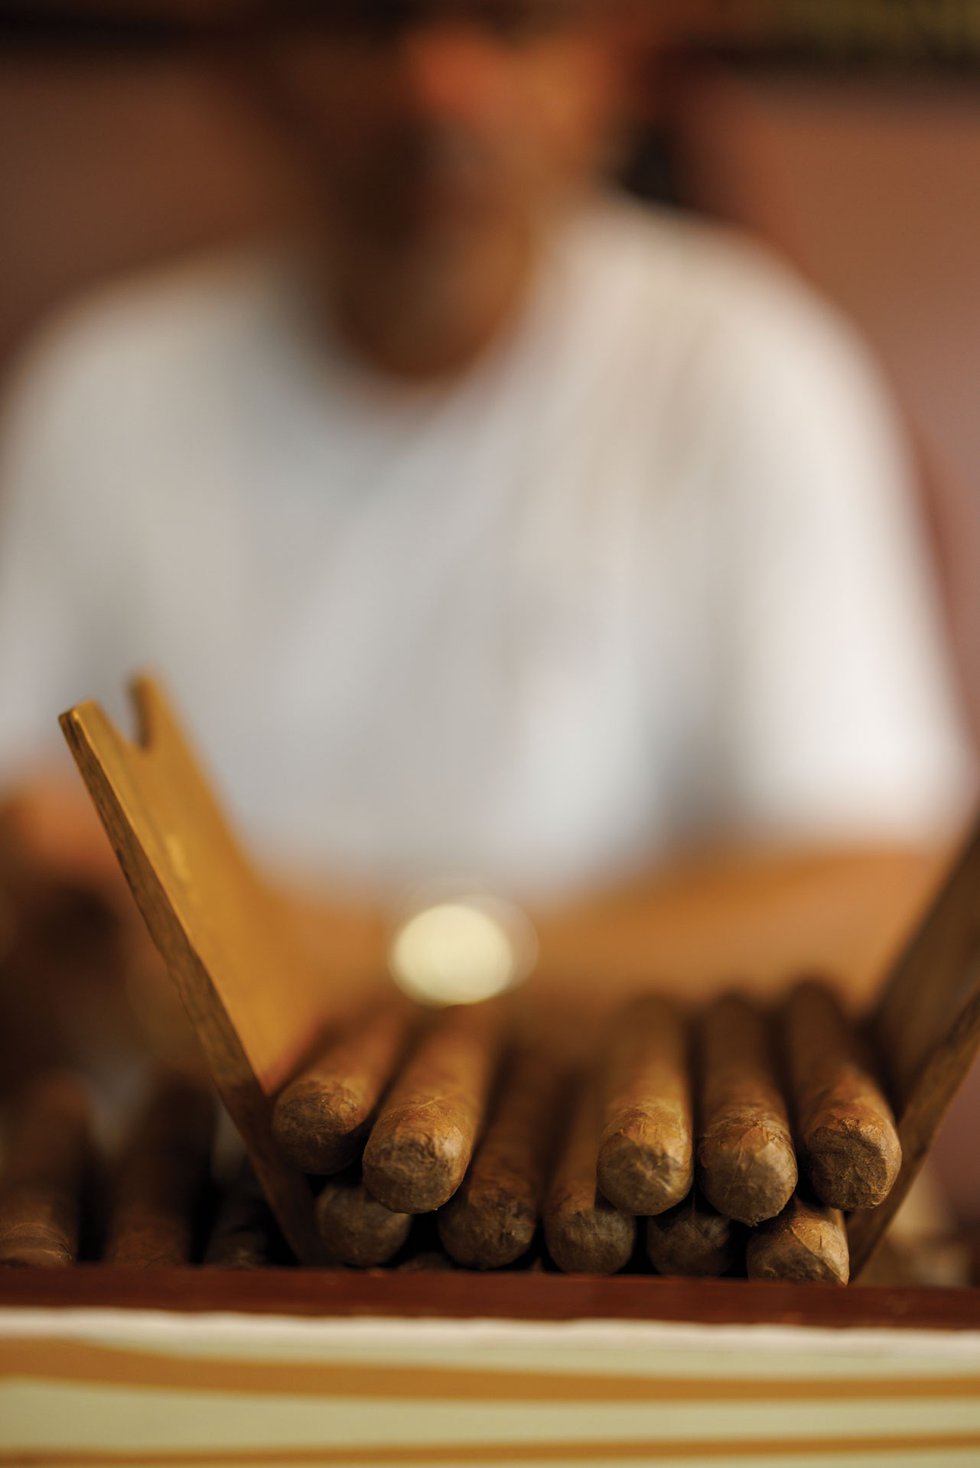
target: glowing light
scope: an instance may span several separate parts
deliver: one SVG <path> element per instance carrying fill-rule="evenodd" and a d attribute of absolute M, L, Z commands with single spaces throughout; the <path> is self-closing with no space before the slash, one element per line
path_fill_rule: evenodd
<path fill-rule="evenodd" d="M 532 969 L 538 952 L 534 929 L 524 913 L 515 905 L 487 895 L 473 894 L 431 904 L 411 913 L 396 929 L 389 948 L 389 966 L 396 983 L 412 998 L 431 1005 L 468 1004 L 486 1001 L 518 985 Z"/>

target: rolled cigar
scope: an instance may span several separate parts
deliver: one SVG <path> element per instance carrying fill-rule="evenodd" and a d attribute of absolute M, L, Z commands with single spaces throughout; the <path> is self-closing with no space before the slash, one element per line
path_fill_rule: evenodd
<path fill-rule="evenodd" d="M 481 1269 L 499 1268 L 513 1263 L 529 1250 L 536 1232 L 550 1151 L 558 1077 L 554 1066 L 538 1047 L 527 1046 L 511 1057 L 500 1084 L 496 1103 L 463 1184 L 437 1215 L 439 1237 L 448 1254 L 460 1265 Z"/>
<path fill-rule="evenodd" d="M 797 1166 L 787 1113 L 772 1060 L 767 1025 L 761 1013 L 743 997 L 729 993 L 712 1002 L 703 1015 L 699 1029 L 699 1119 L 697 1149 L 697 1183 L 706 1200 L 722 1215 L 751 1226 L 779 1214 L 793 1193 L 797 1182 Z"/>
<path fill-rule="evenodd" d="M 784 1010 L 783 1039 L 802 1167 L 817 1198 L 827 1205 L 845 1210 L 871 1208 L 882 1202 L 893 1186 L 901 1167 L 901 1147 L 890 1106 L 873 1076 L 865 1050 L 829 987 L 809 980 L 794 988 Z"/>
<path fill-rule="evenodd" d="M 686 1276 L 719 1276 L 729 1272 L 741 1254 L 741 1230 L 727 1218 L 720 1214 L 693 1191 L 687 1199 L 669 1211 L 646 1220 L 646 1246 L 649 1259 L 660 1274 Z"/>
<path fill-rule="evenodd" d="M 273 1217 L 249 1162 L 245 1158 L 218 1210 L 204 1256 L 204 1263 L 209 1266 L 231 1269 L 243 1269 L 259 1267 L 269 1264 L 277 1252 L 278 1234 Z"/>
<path fill-rule="evenodd" d="M 329 1256 L 337 1263 L 364 1268 L 380 1266 L 390 1261 L 407 1242 L 413 1218 L 410 1214 L 390 1211 L 368 1193 L 358 1172 L 328 1180 L 318 1195 L 315 1207 L 318 1229 Z"/>
<path fill-rule="evenodd" d="M 80 1080 L 67 1072 L 47 1072 L 28 1087 L 7 1141 L 3 1173 L 0 1179 L 0 1264 L 52 1269 L 73 1264 L 78 1253 L 86 1172 L 92 1155 L 89 1098 Z"/>
<path fill-rule="evenodd" d="M 422 1038 L 381 1107 L 363 1155 L 363 1180 L 372 1196 L 393 1212 L 418 1213 L 430 1211 L 446 1203 L 463 1180 L 481 1127 L 500 1047 L 502 1014 L 499 1004 L 491 1003 L 453 1007 L 442 1012 Z"/>
<path fill-rule="evenodd" d="M 272 1120 L 273 1135 L 282 1156 L 300 1170 L 315 1174 L 331 1174 L 347 1167 L 358 1158 L 371 1127 L 380 1098 L 389 1085 L 406 1048 L 416 1017 L 411 1007 L 402 1000 L 385 1001 L 354 1021 L 348 1030 L 327 1047 L 322 1056 L 283 1090 L 275 1102 Z"/>
<path fill-rule="evenodd" d="M 795 1195 L 779 1216 L 760 1225 L 749 1236 L 746 1247 L 746 1270 L 750 1279 L 847 1284 L 849 1276 L 849 1252 L 843 1216 L 839 1210 L 806 1201 Z"/>
<path fill-rule="evenodd" d="M 187 1264 L 192 1258 L 201 1221 L 201 1207 L 207 1182 L 216 1117 L 213 1093 L 202 1081 L 183 1075 L 167 1075 L 156 1080 L 126 1144 L 115 1175 L 104 1262 L 139 1269 Z"/>
<path fill-rule="evenodd" d="M 616 1018 L 610 1037 L 602 1084 L 603 1117 L 598 1159 L 599 1187 L 610 1202 L 624 1212 L 649 1215 L 659 1214 L 685 1199 L 693 1182 L 692 1102 L 689 1079 L 685 1023 L 677 1007 L 661 996 L 647 996 L 626 1006 Z"/>
<path fill-rule="evenodd" d="M 637 1222 L 631 1214 L 619 1210 L 598 1191 L 596 1170 L 599 1138 L 599 1109 L 596 1085 L 590 1079 L 581 1077 L 571 1086 L 567 1099 L 568 1126 L 547 1191 L 543 1211 L 545 1242 L 552 1261 L 564 1272 L 612 1274 L 626 1266 L 635 1248 Z"/>

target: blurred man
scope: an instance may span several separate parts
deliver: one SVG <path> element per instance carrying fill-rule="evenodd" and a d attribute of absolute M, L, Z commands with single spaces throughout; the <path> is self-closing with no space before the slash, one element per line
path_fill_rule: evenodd
<path fill-rule="evenodd" d="M 93 694 L 115 709 L 126 672 L 147 664 L 165 674 L 248 833 L 268 858 L 287 854 L 330 881 L 387 893 L 416 878 L 465 877 L 535 899 L 584 890 L 693 848 L 918 839 L 963 819 L 968 778 L 899 438 L 874 376 L 845 328 L 760 250 L 716 231 L 607 198 L 595 182 L 613 145 L 621 7 L 598 0 L 327 0 L 270 6 L 241 50 L 239 82 L 287 140 L 307 188 L 307 230 L 289 248 L 128 285 L 62 323 L 24 373 L 8 424 L 0 535 L 0 763 L 13 784 L 56 745 L 55 713 Z M 707 884 L 722 913 L 728 877 Z M 56 860 L 64 834 L 34 847 Z"/>

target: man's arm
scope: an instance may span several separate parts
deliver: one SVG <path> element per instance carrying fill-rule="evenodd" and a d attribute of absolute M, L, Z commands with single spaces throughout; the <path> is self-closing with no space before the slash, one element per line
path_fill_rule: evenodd
<path fill-rule="evenodd" d="M 763 851 L 727 849 L 659 868 L 622 885 L 530 911 L 540 943 L 539 963 L 528 985 L 529 995 L 594 1012 L 644 988 L 662 988 L 694 1000 L 733 983 L 772 995 L 801 973 L 825 973 L 842 981 L 857 1003 L 871 995 L 902 940 L 920 917 L 950 858 L 950 848 L 881 848 Z M 291 910 L 307 941 L 328 960 L 330 982 L 343 1003 L 384 971 L 393 915 L 380 903 L 346 901 L 294 885 L 290 894 Z"/>
<path fill-rule="evenodd" d="M 611 993 L 655 986 L 695 999 L 730 984 L 772 994 L 803 973 L 825 974 L 843 983 L 856 1003 L 870 997 L 902 942 L 920 918 L 951 857 L 951 847 L 870 847 L 776 850 L 729 849 L 702 854 L 590 898 L 534 914 L 541 945 L 541 985 L 603 1003 Z"/>

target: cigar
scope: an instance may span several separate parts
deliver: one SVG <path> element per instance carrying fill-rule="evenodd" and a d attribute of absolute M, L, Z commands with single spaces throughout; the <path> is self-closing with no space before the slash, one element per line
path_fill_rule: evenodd
<path fill-rule="evenodd" d="M 685 1201 L 664 1213 L 646 1220 L 646 1248 L 649 1259 L 660 1274 L 686 1276 L 717 1276 L 725 1274 L 736 1264 L 741 1251 L 741 1229 L 713 1208 L 693 1190 Z"/>
<path fill-rule="evenodd" d="M 423 1036 L 381 1107 L 363 1156 L 363 1179 L 371 1195 L 393 1212 L 416 1213 L 431 1211 L 447 1202 L 463 1180 L 481 1127 L 500 1044 L 502 1009 L 492 1003 L 453 1007 L 442 1012 Z"/>
<path fill-rule="evenodd" d="M 204 1256 L 205 1265 L 229 1269 L 247 1269 L 268 1265 L 278 1253 L 278 1234 L 273 1217 L 249 1162 L 245 1158 L 218 1210 Z"/>
<path fill-rule="evenodd" d="M 209 1087 L 189 1076 L 171 1075 L 156 1079 L 120 1158 L 112 1191 L 112 1205 L 104 1255 L 105 1263 L 134 1268 L 177 1266 L 190 1262 L 193 1255 L 207 1182 L 216 1117 L 214 1097 Z"/>
<path fill-rule="evenodd" d="M 697 1149 L 697 1180 L 704 1197 L 719 1213 L 750 1226 L 781 1213 L 797 1185 L 797 1166 L 788 1117 L 772 1060 L 766 1023 L 760 1012 L 743 997 L 731 993 L 712 1002 L 703 1015 L 700 1026 L 699 1100 L 700 1104 Z"/>
<path fill-rule="evenodd" d="M 438 1249 L 423 1249 L 411 1255 L 395 1266 L 398 1272 L 409 1273 L 445 1272 L 455 1270 L 455 1264 L 447 1254 Z"/>
<path fill-rule="evenodd" d="M 274 1105 L 272 1121 L 273 1136 L 283 1157 L 295 1167 L 311 1174 L 332 1174 L 347 1167 L 358 1158 L 371 1127 L 380 1098 L 389 1085 L 406 1047 L 416 1015 L 403 1000 L 383 1003 L 354 1022 L 349 1030 L 329 1045 L 321 1056 L 281 1092 Z"/>
<path fill-rule="evenodd" d="M 649 995 L 626 1006 L 614 1020 L 603 1078 L 603 1119 L 598 1158 L 598 1181 L 604 1195 L 621 1211 L 636 1214 L 656 1215 L 684 1200 L 690 1190 L 693 1178 L 692 1112 L 684 1021 L 678 1009 L 667 999 Z"/>
<path fill-rule="evenodd" d="M 331 1179 L 324 1185 L 317 1198 L 315 1210 L 318 1229 L 329 1256 L 335 1263 L 364 1268 L 377 1267 L 390 1261 L 407 1242 L 413 1218 L 407 1213 L 391 1211 L 371 1197 L 356 1170 L 350 1174 Z"/>
<path fill-rule="evenodd" d="M 829 1206 L 846 1210 L 871 1208 L 882 1202 L 893 1186 L 901 1166 L 901 1147 L 890 1107 L 872 1073 L 864 1048 L 845 1016 L 835 995 L 823 984 L 807 980 L 792 991 L 784 1011 L 783 1040 L 794 1110 L 801 1164 L 818 1199 Z"/>
<path fill-rule="evenodd" d="M 7 1141 L 3 1173 L 0 1179 L 0 1264 L 53 1269 L 72 1264 L 78 1256 L 84 1186 L 92 1155 L 89 1098 L 80 1080 L 67 1072 L 48 1072 L 29 1085 Z"/>
<path fill-rule="evenodd" d="M 500 1268 L 515 1262 L 530 1249 L 536 1232 L 549 1157 L 557 1079 L 556 1070 L 539 1048 L 527 1046 L 513 1056 L 502 1077 L 497 1101 L 474 1159 L 459 1190 L 437 1215 L 439 1237 L 448 1254 L 460 1265 L 481 1269 Z"/>
<path fill-rule="evenodd" d="M 749 1279 L 847 1284 L 849 1276 L 849 1257 L 847 1237 L 842 1213 L 838 1210 L 804 1200 L 796 1194 L 779 1216 L 762 1224 L 750 1234 L 746 1247 L 746 1268 Z"/>
<path fill-rule="evenodd" d="M 567 1100 L 568 1128 L 547 1191 L 543 1212 L 545 1243 L 553 1261 L 562 1272 L 612 1274 L 625 1267 L 633 1253 L 636 1237 L 636 1219 L 629 1213 L 620 1210 L 598 1192 L 596 1172 L 599 1136 L 599 1111 L 596 1085 L 582 1076 L 569 1089 Z"/>

